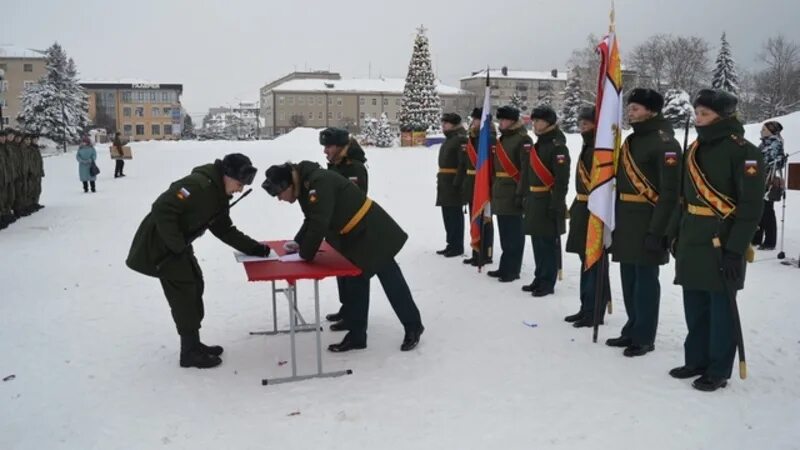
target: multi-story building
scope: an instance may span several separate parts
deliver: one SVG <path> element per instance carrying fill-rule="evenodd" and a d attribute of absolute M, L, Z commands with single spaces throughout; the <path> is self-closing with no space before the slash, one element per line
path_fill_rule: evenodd
<path fill-rule="evenodd" d="M 490 70 L 491 102 L 493 112 L 500 106 L 511 104 L 511 99 L 516 93 L 520 98 L 523 105 L 523 113 L 529 112 L 536 106 L 548 99 L 551 105 L 556 111 L 560 111 L 563 101 L 563 95 L 567 81 L 567 72 L 555 69 L 549 72 L 515 71 L 504 68 L 497 70 Z M 462 78 L 460 82 L 462 89 L 474 93 L 478 105 L 482 105 L 485 93 L 486 77 L 486 70 L 473 72 L 471 76 Z"/>
<path fill-rule="evenodd" d="M 259 131 L 263 124 L 260 118 L 260 108 L 258 102 L 241 102 L 237 105 L 232 107 L 218 107 L 210 108 L 208 113 L 203 120 L 203 132 L 218 135 L 225 135 L 229 137 L 248 138 L 258 135 Z"/>
<path fill-rule="evenodd" d="M 106 129 L 110 132 L 121 131 L 126 138 L 134 141 L 147 140 L 174 139 L 180 137 L 183 117 L 180 99 L 183 88 L 182 84 L 174 83 L 159 83 L 137 80 L 101 81 L 84 80 L 80 84 L 86 89 L 89 96 L 89 119 L 95 127 Z"/>
<path fill-rule="evenodd" d="M 271 83 L 261 89 L 261 110 L 264 122 L 263 135 L 268 136 L 283 134 L 298 126 L 315 127 L 319 128 L 333 126 L 348 128 L 353 131 L 359 131 L 365 120 L 379 117 L 385 112 L 392 127 L 397 130 L 402 97 L 405 85 L 405 79 L 339 79 L 337 74 L 326 72 L 324 78 L 289 78 L 281 83 Z M 436 88 L 442 102 L 442 110 L 446 112 L 457 112 L 463 115 L 469 114 L 475 103 L 475 96 L 471 93 L 455 87 L 438 84 Z"/>
<path fill-rule="evenodd" d="M 38 82 L 46 73 L 46 56 L 41 52 L 34 50 L 10 46 L 0 46 L 0 118 L 0 127 L 11 126 L 17 126 L 16 118 L 21 110 L 21 102 L 20 97 L 23 91 L 28 85 Z"/>

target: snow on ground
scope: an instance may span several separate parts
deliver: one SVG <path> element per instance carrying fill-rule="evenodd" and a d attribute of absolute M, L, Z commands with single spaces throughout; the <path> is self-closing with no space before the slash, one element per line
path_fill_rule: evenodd
<path fill-rule="evenodd" d="M 800 337 L 797 326 L 800 308 L 793 290 L 800 288 L 799 270 L 778 264 L 774 252 L 759 253 L 760 261 L 749 267 L 747 287 L 740 295 L 750 377 L 714 394 L 701 393 L 667 375 L 669 368 L 682 364 L 685 329 L 680 289 L 672 284 L 673 266 L 663 267 L 661 314 L 655 352 L 641 358 L 624 358 L 619 350 L 591 343 L 591 330 L 575 330 L 561 319 L 578 309 L 579 260 L 573 255 L 565 255 L 565 276 L 555 295 L 538 300 L 520 292 L 520 286 L 532 278 L 532 251 L 527 243 L 522 281 L 503 285 L 454 260 L 433 254 L 445 244 L 440 212 L 434 207 L 436 149 L 368 149 L 371 196 L 383 205 L 411 235 L 399 259 L 427 326 L 420 347 L 408 354 L 398 351 L 403 332 L 376 280 L 373 284 L 368 350 L 324 357 L 326 369 L 354 369 L 353 376 L 263 387 L 260 379 L 288 375 L 289 338 L 247 335 L 271 324 L 267 284 L 249 283 L 228 247 L 206 234 L 195 246 L 206 280 L 204 341 L 226 346 L 222 367 L 206 371 L 178 368 L 178 338 L 157 280 L 131 272 L 123 264 L 134 232 L 156 195 L 195 166 L 232 152 L 246 152 L 260 170 L 258 184 L 269 164 L 302 159 L 324 161 L 315 130 L 301 130 L 271 142 L 154 142 L 133 145 L 135 160 L 126 163 L 126 179 L 112 179 L 113 165 L 104 146 L 98 146 L 101 171 L 96 195 L 82 193 L 73 152 L 47 157 L 42 211 L 0 232 L 0 377 L 17 376 L 0 384 L 0 449 L 147 449 L 160 448 L 303 449 L 316 448 L 445 449 L 616 448 L 687 449 L 752 448 L 775 449 L 800 448 Z M 236 207 L 231 216 L 240 229 L 260 239 L 289 238 L 301 221 L 300 207 L 277 202 L 256 186 L 256 192 Z M 615 311 L 600 330 L 600 341 L 617 335 L 625 319 L 616 264 L 611 272 Z M 786 247 L 791 256 L 800 253 L 799 195 L 792 191 L 788 202 Z M 301 370 L 314 370 L 313 336 L 298 337 Z M 790 152 L 800 140 L 800 114 L 783 119 Z M 323 313 L 337 309 L 334 281 L 321 282 Z M 309 282 L 299 285 L 301 311 L 309 318 L 314 311 Z M 341 340 L 342 333 L 324 332 L 324 345 Z M 579 149 L 579 136 L 568 137 L 573 154 Z M 285 304 L 279 304 L 279 322 L 287 324 Z M 748 127 L 748 137 L 756 142 L 758 126 Z"/>

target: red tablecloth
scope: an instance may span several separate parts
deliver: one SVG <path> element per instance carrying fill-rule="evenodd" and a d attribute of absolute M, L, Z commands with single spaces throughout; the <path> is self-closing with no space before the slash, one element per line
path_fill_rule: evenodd
<path fill-rule="evenodd" d="M 306 279 L 320 280 L 328 277 L 339 276 L 356 276 L 361 274 L 361 270 L 345 258 L 327 243 L 323 242 L 318 253 L 312 262 L 287 262 L 273 261 L 245 262 L 244 267 L 248 277 L 248 281 L 270 281 L 285 280 L 293 285 L 297 280 Z M 286 253 L 283 247 L 284 241 L 266 241 L 273 251 L 282 256 Z"/>

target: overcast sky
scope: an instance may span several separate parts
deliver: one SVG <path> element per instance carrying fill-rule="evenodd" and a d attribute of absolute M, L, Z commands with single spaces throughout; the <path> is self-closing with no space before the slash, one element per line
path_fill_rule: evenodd
<path fill-rule="evenodd" d="M 487 66 L 534 70 L 563 69 L 572 49 L 584 45 L 586 34 L 606 32 L 611 1 L 591 0 L 422 1 L 290 0 L 281 2 L 258 0 L 193 1 L 181 0 L 0 0 L 0 43 L 42 49 L 58 40 L 75 60 L 83 79 L 141 78 L 159 82 L 178 82 L 184 84 L 183 106 L 194 115 L 203 113 L 209 107 L 257 99 L 259 86 L 296 69 L 329 69 L 340 72 L 345 78 L 362 77 L 372 76 L 405 77 L 416 28 L 423 23 L 429 30 L 434 65 L 439 77 L 448 84 L 457 85 L 459 78 Z M 713 46 L 713 59 L 721 32 L 726 31 L 738 65 L 753 69 L 762 42 L 779 32 L 800 43 L 800 0 L 616 0 L 617 29 L 624 58 L 628 50 L 654 33 L 692 34 L 706 38 Z"/>

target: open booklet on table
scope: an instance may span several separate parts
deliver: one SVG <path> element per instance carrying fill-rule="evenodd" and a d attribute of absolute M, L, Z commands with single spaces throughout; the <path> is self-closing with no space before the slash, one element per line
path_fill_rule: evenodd
<path fill-rule="evenodd" d="M 269 261 L 292 262 L 299 262 L 303 261 L 303 260 L 298 253 L 293 253 L 281 256 L 280 256 L 273 252 L 267 257 L 251 256 L 245 254 L 237 251 L 233 251 L 235 258 L 238 263 L 253 262 Z"/>

